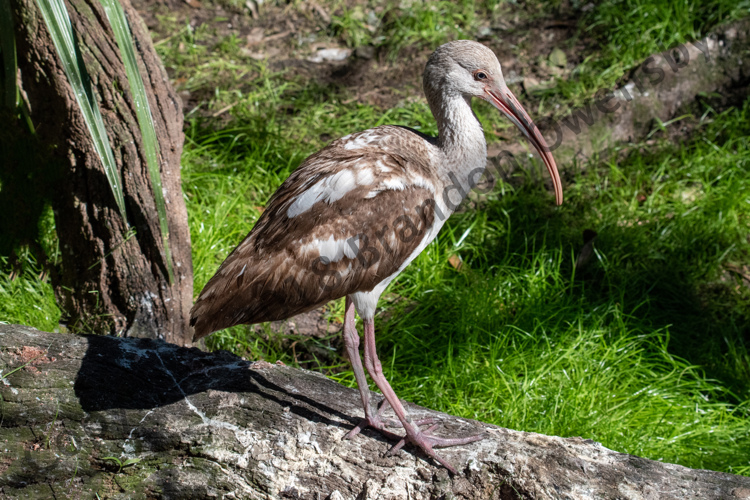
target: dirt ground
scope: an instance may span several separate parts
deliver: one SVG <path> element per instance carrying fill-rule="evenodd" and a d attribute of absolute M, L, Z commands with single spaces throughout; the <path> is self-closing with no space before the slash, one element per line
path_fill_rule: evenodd
<path fill-rule="evenodd" d="M 194 28 L 203 25 L 210 27 L 211 38 L 207 43 L 209 47 L 232 35 L 242 40 L 241 54 L 254 59 L 268 59 L 273 70 L 293 69 L 295 75 L 347 89 L 355 100 L 387 109 L 394 106 L 408 94 L 421 93 L 421 75 L 424 63 L 434 47 L 405 47 L 394 57 L 371 45 L 348 47 L 342 37 L 333 35 L 330 28 L 332 16 L 341 16 L 343 8 L 355 8 L 363 2 L 347 1 L 345 6 L 330 10 L 329 2 L 298 2 L 288 3 L 248 1 L 241 7 L 195 0 L 136 0 L 134 3 L 157 43 L 174 34 L 165 31 L 167 25 L 162 19 L 171 18 L 180 26 L 188 24 Z M 571 71 L 595 48 L 590 40 L 580 38 L 577 25 L 577 12 L 563 1 L 556 15 L 545 14 L 534 4 L 501 4 L 490 17 L 481 21 L 475 38 L 493 49 L 499 58 L 509 85 L 521 84 L 526 91 Z M 203 99 L 201 93 L 189 94 L 181 93 L 187 109 L 191 109 Z M 311 61 L 322 51 L 334 57 L 347 55 L 341 61 L 318 57 L 318 62 Z M 398 9 L 390 9 L 383 19 L 384 23 L 398 14 Z M 380 5 L 364 12 L 382 14 L 385 7 Z"/>

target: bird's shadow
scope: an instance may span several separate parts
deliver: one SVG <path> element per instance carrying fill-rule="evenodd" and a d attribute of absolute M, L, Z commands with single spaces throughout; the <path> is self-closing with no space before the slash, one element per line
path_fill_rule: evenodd
<path fill-rule="evenodd" d="M 290 412 L 308 420 L 344 428 L 356 425 L 359 419 L 335 407 L 305 395 L 308 388 L 313 393 L 319 393 L 321 385 L 334 394 L 349 390 L 316 374 L 297 371 L 263 362 L 252 363 L 226 351 L 208 353 L 195 348 L 184 348 L 159 340 L 134 338 L 86 335 L 88 346 L 74 383 L 74 390 L 83 410 L 88 413 L 115 410 L 152 410 L 179 402 L 209 391 L 243 393 L 251 397 L 261 398 L 272 405 L 278 405 L 279 412 Z M 279 384 L 288 381 L 287 388 Z M 353 402 L 358 398 L 352 393 Z"/>

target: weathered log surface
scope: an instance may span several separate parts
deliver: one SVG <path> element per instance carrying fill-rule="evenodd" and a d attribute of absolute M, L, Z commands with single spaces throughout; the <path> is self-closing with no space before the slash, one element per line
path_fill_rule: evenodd
<path fill-rule="evenodd" d="M 153 47 L 150 36 L 129 0 L 119 0 L 129 20 L 136 50 L 136 58 L 143 77 L 160 149 L 159 163 L 166 206 L 169 237 L 175 280 L 169 283 L 163 242 L 134 103 L 118 47 L 101 2 L 97 0 L 65 0 L 82 60 L 91 78 L 91 88 L 98 101 L 123 188 L 129 227 L 123 221 L 78 104 L 35 0 L 10 0 L 17 45 L 21 87 L 28 100 L 39 146 L 50 154 L 46 178 L 54 177 L 56 182 L 50 189 L 61 258 L 61 272 L 51 275 L 56 294 L 72 330 L 82 332 L 106 332 L 129 336 L 154 336 L 179 344 L 189 344 L 193 336 L 187 324 L 193 289 L 190 236 L 180 177 L 180 159 L 184 140 L 182 106 Z M 1 123 L 0 128 L 19 125 Z"/>
<path fill-rule="evenodd" d="M 149 339 L 54 334 L 14 325 L 0 325 L 0 361 L 3 371 L 0 441 L 0 495 L 4 498 L 116 498 L 172 498 L 425 499 L 429 498 L 504 499 L 568 498 L 573 499 L 750 499 L 750 478 L 657 462 L 611 451 L 590 439 L 553 437 L 516 431 L 462 419 L 410 405 L 413 414 L 440 419 L 443 430 L 466 435 L 484 429 L 489 437 L 481 442 L 441 452 L 461 470 L 455 478 L 408 447 L 393 458 L 384 456 L 391 444 L 370 430 L 350 441 L 340 439 L 362 416 L 357 392 L 315 373 L 262 362 L 247 362 L 228 353 L 208 353 Z M 140 460 L 119 470 L 115 461 L 105 457 Z"/>

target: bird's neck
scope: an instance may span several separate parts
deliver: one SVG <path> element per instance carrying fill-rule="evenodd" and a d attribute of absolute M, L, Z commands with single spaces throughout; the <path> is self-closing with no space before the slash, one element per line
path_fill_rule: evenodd
<path fill-rule="evenodd" d="M 440 174 L 446 175 L 450 172 L 454 173 L 462 182 L 477 168 L 484 169 L 486 162 L 486 142 L 481 124 L 471 108 L 469 98 L 459 95 L 454 96 L 439 96 L 435 102 L 430 102 L 430 106 L 437 121 L 439 134 L 438 139 L 438 146 L 444 156 L 443 165 L 448 169 Z"/>

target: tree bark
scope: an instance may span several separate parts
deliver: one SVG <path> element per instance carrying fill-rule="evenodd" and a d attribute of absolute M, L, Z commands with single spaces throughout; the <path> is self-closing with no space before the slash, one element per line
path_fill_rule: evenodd
<path fill-rule="evenodd" d="M 750 499 L 750 478 L 662 463 L 616 452 L 588 439 L 555 437 L 515 431 L 455 417 L 407 404 L 414 417 L 432 417 L 442 423 L 437 432 L 461 435 L 485 431 L 488 436 L 484 441 L 440 451 L 460 472 L 455 477 L 408 446 L 393 457 L 384 456 L 392 444 L 368 429 L 351 441 L 341 438 L 362 416 L 358 392 L 311 372 L 265 362 L 248 362 L 226 352 L 208 353 L 155 340 L 45 333 L 24 326 L 0 325 L 0 357 L 6 378 L 0 388 L 3 403 L 0 436 L 0 497 L 10 498 L 119 498 L 404 499 L 452 498 L 457 499 Z"/>
<path fill-rule="evenodd" d="M 108 333 L 127 336 L 155 336 L 177 344 L 190 343 L 188 319 L 193 283 L 187 214 L 180 183 L 180 159 L 183 141 L 181 104 L 155 52 L 148 33 L 128 0 L 120 0 L 130 24 L 159 142 L 161 175 L 166 204 L 175 282 L 170 284 L 157 214 L 134 104 L 118 47 L 100 0 L 67 0 L 66 4 L 84 63 L 91 78 L 91 84 L 100 106 L 124 189 L 129 228 L 122 219 L 72 89 L 69 84 L 35 0 L 12 0 L 21 83 L 28 100 L 39 143 L 50 155 L 50 165 L 58 165 L 59 181 L 54 185 L 51 200 L 61 252 L 62 272 L 52 278 L 58 300 L 74 331 Z"/>

